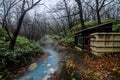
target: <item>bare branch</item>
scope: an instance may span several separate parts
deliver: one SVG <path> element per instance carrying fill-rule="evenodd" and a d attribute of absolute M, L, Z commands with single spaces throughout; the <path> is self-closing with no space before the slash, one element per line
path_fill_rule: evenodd
<path fill-rule="evenodd" d="M 1 25 L 3 23 L 1 22 L 0 22 Z"/>
<path fill-rule="evenodd" d="M 32 0 L 32 6 L 34 4 L 34 0 Z"/>
<path fill-rule="evenodd" d="M 24 11 L 25 5 L 25 0 L 23 0 L 22 4 L 21 13 L 25 12 Z"/>
<path fill-rule="evenodd" d="M 30 1 L 26 1 L 28 8 L 30 7 L 29 2 Z"/>
<path fill-rule="evenodd" d="M 103 6 L 106 0 L 101 0 L 100 4 L 101 2 L 101 6 L 99 8 L 100 11 Z"/>
<path fill-rule="evenodd" d="M 105 4 L 105 1 L 107 0 L 104 0 L 101 5 L 99 9 L 99 11 L 104 7 L 112 3 L 114 0 L 111 1 Z"/>
<path fill-rule="evenodd" d="M 89 3 L 88 5 L 88 2 L 84 1 L 86 0 L 83 0 L 84 3 L 89 6 L 92 10 L 96 11 L 97 10 L 93 8 L 93 5 L 92 7 Z"/>
<path fill-rule="evenodd" d="M 20 0 L 16 1 L 18 0 L 13 0 L 15 1 L 11 2 L 10 7 L 12 8 L 13 7 L 20 2 Z"/>
<path fill-rule="evenodd" d="M 41 0 L 38 0 L 38 1 L 32 4 L 31 7 L 28 8 L 24 11 L 27 12 L 28 11 L 38 4 Z"/>
<path fill-rule="evenodd" d="M 111 1 L 103 5 L 103 7 L 107 6 L 107 5 L 112 3 L 114 0 Z"/>

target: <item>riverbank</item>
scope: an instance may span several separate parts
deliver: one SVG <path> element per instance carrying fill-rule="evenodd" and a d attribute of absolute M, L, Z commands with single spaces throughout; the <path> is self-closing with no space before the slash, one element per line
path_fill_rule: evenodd
<path fill-rule="evenodd" d="M 120 62 L 119 64 L 120 58 L 120 54 L 114 54 L 104 55 L 100 57 L 98 57 L 92 54 L 86 53 L 88 52 L 83 52 L 73 47 L 69 47 L 66 45 L 62 43 L 57 43 L 57 41 L 55 41 L 53 42 L 57 44 L 55 45 L 51 43 L 50 44 L 51 46 L 48 46 L 51 48 L 52 47 L 52 49 L 59 53 L 59 62 L 57 64 L 58 68 L 57 71 L 56 71 L 49 76 L 49 78 L 45 78 L 45 80 L 84 80 L 88 79 L 97 80 L 105 80 L 109 79 L 110 80 L 115 80 L 113 79 L 119 80 L 120 78 Z M 20 77 L 26 74 L 31 63 L 29 64 L 27 65 L 23 68 L 19 68 L 21 69 L 17 71 L 19 73 L 14 73 Z M 46 56 L 51 56 L 49 55 L 44 55 L 40 57 L 35 57 L 35 59 L 32 63 L 36 62 L 36 63 L 40 61 L 40 59 L 45 59 L 46 61 Z M 49 67 L 51 66 L 51 63 L 46 63 L 44 67 L 46 66 Z M 46 71 L 42 70 L 44 71 L 42 72 L 48 72 Z M 46 53 L 48 52 L 50 51 L 46 51 Z M 49 65 L 49 66 L 46 65 L 50 64 Z M 37 72 L 36 75 L 38 75 Z M 56 60 L 51 60 L 54 61 Z M 52 68 L 51 70 L 53 70 Z M 21 71 L 21 75 L 20 73 Z"/>
<path fill-rule="evenodd" d="M 104 55 L 100 57 L 98 57 L 92 54 L 90 54 L 86 52 L 82 52 L 73 47 L 67 47 L 63 45 L 61 46 L 66 47 L 61 51 L 64 53 L 64 57 L 63 62 L 65 59 L 65 62 L 61 70 L 61 72 L 55 73 L 54 76 L 53 76 L 48 80 L 62 80 L 60 79 L 65 80 L 85 80 L 89 79 L 96 80 L 116 80 L 114 79 L 119 80 L 120 78 L 120 62 L 119 64 L 120 59 L 120 55 L 119 53 L 115 54 L 110 54 Z"/>
<path fill-rule="evenodd" d="M 17 75 L 18 72 L 18 77 L 17 77 L 13 79 L 24 80 L 30 80 L 28 79 L 33 80 L 46 80 L 51 76 L 52 76 L 53 73 L 57 70 L 59 59 L 59 54 L 57 46 L 58 46 L 57 41 L 51 39 L 47 36 L 46 35 L 43 39 L 42 41 L 41 39 L 41 44 L 40 44 L 42 47 L 42 49 L 44 53 L 41 57 L 37 57 L 36 59 L 36 56 L 34 61 L 29 63 L 21 69 L 15 73 L 14 77 L 15 76 Z M 31 71 L 28 70 L 32 64 L 34 64 L 35 62 L 35 69 Z M 19 73 L 20 71 L 21 73 L 21 74 Z"/>
<path fill-rule="evenodd" d="M 44 54 L 42 55 L 33 56 L 32 60 L 27 63 L 27 65 L 20 66 L 16 67 L 12 68 L 14 67 L 11 68 L 11 73 L 10 80 L 18 79 L 19 78 L 28 73 L 30 71 L 28 69 L 31 64 L 34 63 L 38 63 L 40 60 L 45 58 L 47 54 L 42 53 Z"/>
<path fill-rule="evenodd" d="M 39 42 L 37 41 L 28 40 L 28 39 L 22 36 L 19 36 L 17 37 L 15 45 L 14 50 L 10 50 L 9 48 L 10 42 L 9 36 L 8 38 L 7 33 L 4 29 L 0 29 L 0 80 L 9 80 L 14 71 L 16 71 L 22 67 L 24 67 L 24 66 L 29 64 L 30 62 L 34 61 L 34 58 L 41 56 L 43 53 L 42 49 Z M 24 68 L 23 71 L 25 71 Z M 21 73 L 21 71 L 18 72 Z"/>

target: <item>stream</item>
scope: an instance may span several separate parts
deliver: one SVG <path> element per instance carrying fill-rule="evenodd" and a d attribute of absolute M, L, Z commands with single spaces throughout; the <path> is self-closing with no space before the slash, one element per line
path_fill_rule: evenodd
<path fill-rule="evenodd" d="M 57 46 L 57 43 L 56 43 L 51 39 L 47 36 L 41 41 L 43 41 L 42 45 L 44 53 L 48 55 L 47 56 L 45 59 L 39 60 L 39 62 L 37 64 L 37 68 L 34 70 L 30 71 L 19 79 L 17 80 L 48 80 L 46 79 L 50 78 L 51 75 L 56 71 L 58 66 L 57 67 L 59 60 L 59 53 L 53 49 Z"/>

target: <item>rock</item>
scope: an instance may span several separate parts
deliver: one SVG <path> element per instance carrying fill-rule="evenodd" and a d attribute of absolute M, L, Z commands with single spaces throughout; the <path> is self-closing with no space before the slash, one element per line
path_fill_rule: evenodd
<path fill-rule="evenodd" d="M 53 74 L 56 70 L 52 68 L 51 68 L 46 72 L 49 74 Z"/>
<path fill-rule="evenodd" d="M 28 70 L 31 71 L 35 70 L 38 66 L 38 64 L 37 63 L 33 63 L 29 66 Z"/>
<path fill-rule="evenodd" d="M 46 75 L 42 80 L 48 80 L 48 78 L 52 77 L 50 75 Z"/>
<path fill-rule="evenodd" d="M 48 67 L 52 65 L 51 64 L 47 64 Z"/>

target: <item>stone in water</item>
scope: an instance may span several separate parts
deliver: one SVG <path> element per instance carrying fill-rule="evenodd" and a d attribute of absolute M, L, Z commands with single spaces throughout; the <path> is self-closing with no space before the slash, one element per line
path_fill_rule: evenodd
<path fill-rule="evenodd" d="M 30 71 L 31 71 L 35 70 L 38 66 L 38 64 L 36 63 L 34 63 L 30 65 L 28 69 Z"/>
<path fill-rule="evenodd" d="M 51 64 L 47 64 L 48 67 L 52 65 Z"/>

